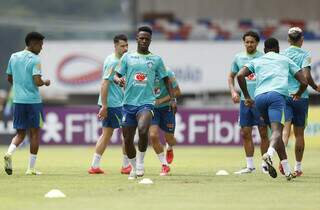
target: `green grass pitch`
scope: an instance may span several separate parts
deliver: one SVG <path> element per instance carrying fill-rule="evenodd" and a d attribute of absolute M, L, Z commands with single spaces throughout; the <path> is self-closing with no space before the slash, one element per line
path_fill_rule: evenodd
<path fill-rule="evenodd" d="M 100 210 L 104 209 L 117 210 L 123 209 L 136 210 L 162 210 L 166 209 L 179 210 L 205 210 L 209 209 L 230 210 L 255 210 L 259 209 L 272 210 L 315 210 L 320 209 L 320 148 L 306 148 L 303 167 L 304 175 L 291 182 L 286 181 L 281 175 L 274 179 L 263 173 L 258 169 L 255 173 L 246 175 L 236 175 L 232 173 L 245 165 L 243 149 L 236 147 L 175 147 L 175 158 L 171 168 L 171 176 L 159 177 L 160 165 L 154 152 L 149 147 L 145 160 L 145 177 L 153 180 L 155 184 L 149 185 L 138 184 L 138 181 L 127 180 L 127 176 L 119 173 L 121 162 L 121 154 L 120 147 L 109 147 L 103 157 L 101 166 L 107 173 L 103 175 L 90 175 L 86 173 L 90 164 L 93 152 L 93 147 L 49 147 L 41 146 L 38 157 L 37 168 L 44 173 L 40 176 L 24 176 L 28 161 L 28 149 L 24 148 L 17 150 L 13 157 L 14 174 L 10 176 L 6 175 L 1 164 L 2 169 L 0 173 L 0 210 Z M 45 193 L 52 189 L 58 189 L 65 193 L 67 197 L 52 199 L 44 198 Z M 230 172 L 230 176 L 216 176 L 215 173 L 222 168 Z M 289 147 L 289 160 L 292 167 L 294 162 L 293 149 Z M 260 166 L 260 155 L 257 147 L 256 149 L 255 166 Z M 3 146 L 0 149 L 0 154 L 4 154 L 7 148 Z M 275 166 L 279 165 L 277 160 Z"/>

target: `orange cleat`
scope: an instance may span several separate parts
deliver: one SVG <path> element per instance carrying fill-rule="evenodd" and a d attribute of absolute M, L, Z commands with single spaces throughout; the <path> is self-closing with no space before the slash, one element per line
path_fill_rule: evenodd
<path fill-rule="evenodd" d="M 130 174 L 132 168 L 130 164 L 126 167 L 122 167 L 120 171 L 122 175 L 123 174 Z"/>
<path fill-rule="evenodd" d="M 169 150 L 167 150 L 166 155 L 166 159 L 168 164 L 171 164 L 173 160 L 174 156 L 173 149 Z"/>
<path fill-rule="evenodd" d="M 88 169 L 88 173 L 91 174 L 104 174 L 104 171 L 98 167 L 99 168 L 95 168 L 91 167 Z"/>
<path fill-rule="evenodd" d="M 293 174 L 297 177 L 299 177 L 303 175 L 303 172 L 301 171 L 296 171 L 298 170 L 294 171 L 294 173 Z"/>
<path fill-rule="evenodd" d="M 160 175 L 161 176 L 167 176 L 170 171 L 170 167 L 167 165 L 162 165 L 162 169 Z"/>

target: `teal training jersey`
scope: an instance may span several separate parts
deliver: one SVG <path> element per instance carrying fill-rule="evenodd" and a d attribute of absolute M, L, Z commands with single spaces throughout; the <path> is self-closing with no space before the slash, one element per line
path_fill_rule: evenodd
<path fill-rule="evenodd" d="M 269 52 L 261 57 L 253 60 L 249 62 L 249 63 L 245 65 L 251 72 L 255 73 L 256 77 L 256 88 L 254 96 L 264 93 L 268 92 L 273 91 L 277 92 L 285 96 L 289 96 L 288 87 L 288 78 L 289 74 L 295 75 L 300 69 L 292 60 L 285 56 L 274 52 Z"/>
<path fill-rule="evenodd" d="M 22 103 L 29 104 L 42 103 L 41 97 L 39 93 L 39 87 L 34 83 L 33 76 L 36 75 L 41 75 L 41 67 L 40 60 L 39 56 L 27 50 L 22 50 L 24 51 L 17 52 L 11 55 L 6 72 L 8 75 L 12 75 L 13 79 L 13 103 Z"/>
<path fill-rule="evenodd" d="M 237 74 L 244 65 L 250 61 L 256 58 L 260 57 L 264 55 L 265 54 L 259 51 L 257 51 L 253 54 L 248 54 L 247 52 L 243 52 L 236 54 L 236 55 L 233 62 L 232 61 L 231 71 L 236 74 Z M 250 97 L 252 98 L 254 97 L 254 93 L 256 86 L 256 81 L 255 74 L 253 73 L 247 77 L 246 78 L 247 87 Z M 244 97 L 242 91 L 241 94 L 241 100 L 244 100 Z"/>
<path fill-rule="evenodd" d="M 107 107 L 120 107 L 122 106 L 123 94 L 122 88 L 118 86 L 118 85 L 114 83 L 113 78 L 115 73 L 115 69 L 116 67 L 119 63 L 120 59 L 116 57 L 117 56 L 113 53 L 106 58 L 104 62 L 103 71 L 103 79 L 109 81 L 108 93 L 107 102 Z M 99 95 L 98 105 L 102 106 L 101 99 L 101 95 Z"/>
<path fill-rule="evenodd" d="M 148 104 L 154 105 L 155 99 L 154 87 L 155 79 L 155 75 L 158 74 L 160 79 L 168 76 L 168 75 L 162 60 L 159 56 L 150 53 L 146 55 L 140 54 L 137 52 L 130 52 L 125 54 L 124 54 L 117 69 L 117 72 L 126 78 L 125 91 L 124 95 L 123 104 L 131 105 L 136 106 L 140 106 Z"/>
<path fill-rule="evenodd" d="M 166 87 L 164 82 L 162 78 L 161 80 L 157 74 L 156 73 L 155 85 L 155 89 L 156 99 L 159 99 L 164 97 L 168 95 L 170 95 L 169 94 Z M 178 86 L 175 76 L 174 72 L 167 68 L 167 70 L 168 76 L 172 83 L 172 87 L 175 88 Z M 165 102 L 167 103 L 163 103 L 155 107 L 159 108 L 162 107 L 169 106 L 169 102 Z"/>
<path fill-rule="evenodd" d="M 286 56 L 295 62 L 301 69 L 307 67 L 311 67 L 311 53 L 301 48 L 295 46 L 291 46 L 285 50 L 282 54 Z M 292 94 L 296 93 L 298 91 L 300 84 L 295 78 L 294 76 L 290 75 L 289 76 L 288 81 L 289 89 L 289 93 Z M 300 96 L 303 98 L 308 98 L 309 96 L 307 88 L 304 93 Z"/>

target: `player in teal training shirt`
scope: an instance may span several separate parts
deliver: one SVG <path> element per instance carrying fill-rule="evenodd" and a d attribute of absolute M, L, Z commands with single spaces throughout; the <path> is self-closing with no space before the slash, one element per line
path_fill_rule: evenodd
<path fill-rule="evenodd" d="M 228 82 L 231 94 L 232 99 L 235 104 L 240 102 L 239 119 L 239 123 L 241 127 L 241 131 L 240 133 L 243 140 L 243 144 L 246 156 L 246 167 L 235 172 L 235 174 L 241 174 L 250 173 L 255 170 L 254 161 L 253 154 L 254 156 L 254 146 L 252 136 L 252 132 L 253 126 L 258 126 L 258 128 L 261 139 L 260 149 L 262 154 L 263 155 L 267 150 L 269 143 L 267 132 L 267 127 L 260 118 L 260 115 L 256 107 L 248 107 L 244 105 L 244 98 L 242 92 L 240 99 L 239 95 L 234 86 L 234 79 L 237 74 L 242 67 L 247 63 L 252 60 L 260 57 L 265 54 L 257 50 L 260 39 L 259 35 L 253 31 L 247 31 L 243 36 L 243 40 L 246 51 L 239 53 L 236 55 L 231 67 L 231 71 L 228 77 Z M 246 77 L 246 82 L 250 96 L 253 98 L 256 85 L 256 78 L 254 73 Z M 263 160 L 262 162 L 261 168 L 264 173 L 267 173 L 267 167 Z"/>
<path fill-rule="evenodd" d="M 238 81 L 245 98 L 245 104 L 248 106 L 253 106 L 253 101 L 249 94 L 246 86 L 245 77 L 252 73 L 256 73 L 256 89 L 254 94 L 255 98 L 254 104 L 259 111 L 266 124 L 270 125 L 272 133 L 270 139 L 270 145 L 267 151 L 263 156 L 263 160 L 267 163 L 270 176 L 274 178 L 278 175 L 272 164 L 272 158 L 275 152 L 277 151 L 279 157 L 287 179 L 290 180 L 296 176 L 291 173 L 284 144 L 282 140 L 282 133 L 284 120 L 285 98 L 289 96 L 288 85 L 288 75 L 290 74 L 295 76 L 295 77 L 300 83 L 299 89 L 293 95 L 294 100 L 299 99 L 307 86 L 307 82 L 300 68 L 291 60 L 285 56 L 279 54 L 279 41 L 273 38 L 270 38 L 265 41 L 265 55 L 261 57 L 251 61 L 242 68 L 238 74 Z"/>
<path fill-rule="evenodd" d="M 291 123 L 294 127 L 295 143 L 295 152 L 296 162 L 294 170 L 297 176 L 302 176 L 302 166 L 301 164 L 303 156 L 304 150 L 304 132 L 307 121 L 309 101 L 309 95 L 307 90 L 305 90 L 300 99 L 295 102 L 292 97 L 288 97 L 286 101 L 285 118 L 286 123 L 285 124 L 283 134 L 283 139 L 286 146 L 290 137 Z M 295 62 L 303 71 L 307 79 L 309 85 L 315 90 L 319 92 L 320 88 L 314 81 L 311 75 L 311 56 L 310 52 L 303 49 L 301 47 L 303 43 L 303 34 L 302 30 L 298 27 L 294 27 L 289 29 L 288 34 L 288 40 L 291 46 L 285 50 L 282 54 L 286 56 Z M 297 91 L 299 87 L 299 83 L 293 76 L 289 75 L 288 83 L 289 87 L 289 94 L 293 94 Z M 282 165 L 279 165 L 280 172 L 283 173 Z"/>
<path fill-rule="evenodd" d="M 98 140 L 95 149 L 91 166 L 88 171 L 91 174 L 100 174 L 105 172 L 100 168 L 100 161 L 103 154 L 113 134 L 114 129 L 119 128 L 121 123 L 122 115 L 122 109 L 123 91 L 121 87 L 114 83 L 113 78 L 115 73 L 115 69 L 124 53 L 127 52 L 128 48 L 127 36 L 123 34 L 118 34 L 113 38 L 115 51 L 106 58 L 104 63 L 103 70 L 103 78 L 101 86 L 100 93 L 98 101 L 100 108 L 98 115 L 99 119 L 102 120 L 102 134 Z M 126 156 L 124 147 L 124 143 L 122 143 L 123 157 L 123 165 L 121 169 L 121 174 L 129 174 L 131 170 L 131 166 L 129 165 L 127 156 Z"/>
<path fill-rule="evenodd" d="M 114 80 L 119 84 L 125 86 L 125 90 L 123 104 L 123 113 L 122 124 L 126 150 L 132 169 L 128 179 L 134 179 L 138 176 L 144 176 L 144 157 L 148 144 L 148 132 L 153 115 L 153 110 L 155 101 L 154 84 L 156 74 L 158 74 L 160 79 L 164 80 L 171 99 L 170 104 L 174 112 L 176 111 L 176 100 L 174 97 L 172 86 L 162 60 L 159 56 L 152 54 L 149 50 L 149 46 L 151 42 L 152 30 L 150 27 L 144 26 L 139 28 L 136 38 L 137 42 L 137 51 L 135 52 L 126 53 L 122 58 L 118 67 Z M 137 161 L 136 158 L 136 150 L 133 142 L 136 129 L 137 127 L 139 135 Z"/>
<path fill-rule="evenodd" d="M 4 158 L 5 166 L 5 170 L 8 175 L 11 175 L 13 171 L 12 166 L 12 156 L 16 149 L 23 141 L 26 135 L 27 131 L 30 131 L 30 158 L 28 168 L 26 172 L 27 175 L 40 175 L 42 172 L 36 171 L 35 166 L 39 145 L 40 128 L 43 122 L 43 112 L 42 101 L 38 87 L 45 85 L 46 86 L 50 86 L 50 80 L 42 80 L 41 75 L 42 68 L 41 70 L 40 58 L 38 55 L 42 49 L 43 41 L 45 37 L 41 34 L 37 32 L 31 32 L 26 35 L 25 40 L 26 46 L 25 50 L 12 54 L 8 64 L 7 70 L 8 80 L 12 85 L 13 91 L 13 126 L 17 131 L 17 133 L 13 139 Z"/>
<path fill-rule="evenodd" d="M 174 156 L 173 151 L 173 147 L 176 143 L 176 140 L 174 136 L 175 126 L 175 115 L 171 109 L 169 101 L 170 97 L 167 90 L 163 80 L 161 80 L 156 74 L 155 86 L 154 88 L 156 96 L 156 105 L 154 111 L 154 117 L 151 124 L 149 131 L 149 135 L 154 149 L 160 161 L 162 167 L 159 175 L 164 176 L 168 175 L 170 168 L 168 164 L 171 164 Z M 168 75 L 172 83 L 173 88 L 175 97 L 179 97 L 181 94 L 181 92 L 177 82 L 173 71 L 167 69 Z M 162 144 L 160 143 L 159 128 L 164 132 L 164 138 L 167 143 L 166 158 L 164 155 L 164 150 Z"/>

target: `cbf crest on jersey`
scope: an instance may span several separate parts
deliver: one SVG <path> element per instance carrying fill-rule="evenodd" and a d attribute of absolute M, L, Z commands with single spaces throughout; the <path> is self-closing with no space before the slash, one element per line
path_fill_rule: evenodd
<path fill-rule="evenodd" d="M 149 69 L 151 69 L 153 67 L 154 63 L 152 60 L 148 60 L 146 63 Z"/>

